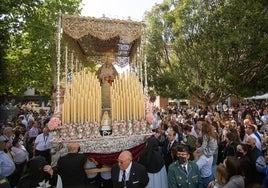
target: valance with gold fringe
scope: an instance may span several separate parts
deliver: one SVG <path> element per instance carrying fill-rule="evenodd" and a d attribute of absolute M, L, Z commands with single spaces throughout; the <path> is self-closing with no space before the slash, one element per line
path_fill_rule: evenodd
<path fill-rule="evenodd" d="M 76 15 L 68 15 L 62 14 L 62 26 L 64 39 L 73 49 L 76 53 L 78 57 L 81 61 L 90 63 L 94 64 L 96 61 L 96 59 L 103 57 L 105 53 L 109 52 L 118 58 L 117 62 L 120 67 L 124 67 L 126 65 L 130 62 L 132 57 L 136 52 L 137 48 L 141 42 L 142 29 L 143 23 L 129 20 L 110 19 L 105 17 L 101 18 L 87 17 L 83 17 Z"/>

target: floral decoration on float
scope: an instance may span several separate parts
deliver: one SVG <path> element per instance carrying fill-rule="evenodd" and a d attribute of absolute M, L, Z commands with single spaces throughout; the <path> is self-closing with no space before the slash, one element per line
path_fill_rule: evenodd
<path fill-rule="evenodd" d="M 61 125 L 61 120 L 57 117 L 52 117 L 48 123 L 48 127 L 50 131 L 51 130 L 54 131 L 52 130 L 57 130 L 61 128 L 62 128 Z"/>
<path fill-rule="evenodd" d="M 129 121 L 124 120 L 112 122 L 111 126 L 112 130 L 112 134 L 108 135 L 102 135 L 100 129 L 101 131 L 101 126 L 99 122 L 94 122 L 76 123 L 64 124 L 57 118 L 52 118 L 48 126 L 51 131 L 53 131 L 53 144 L 56 148 L 60 142 L 64 147 L 66 149 L 68 143 L 74 141 L 79 142 L 80 147 L 82 152 L 87 153 L 111 153 L 135 147 L 141 144 L 143 144 L 148 137 L 154 134 L 151 130 L 149 122 L 145 119 Z M 54 134 L 55 131 L 58 134 Z"/>
<path fill-rule="evenodd" d="M 112 134 L 108 136 L 102 135 L 100 133 L 100 124 L 97 122 L 74 123 L 68 124 L 61 124 L 60 118 L 54 117 L 49 121 L 48 126 L 49 130 L 51 130 L 53 134 L 53 141 L 59 142 L 64 141 L 80 140 L 91 139 L 96 139 L 104 137 L 118 137 L 136 135 L 140 135 L 144 134 L 145 135 L 149 134 L 148 135 L 152 134 L 152 132 L 150 128 L 150 124 L 145 120 L 144 119 L 140 120 L 127 121 L 123 120 L 119 121 L 114 121 L 111 126 L 112 128 Z"/>
<path fill-rule="evenodd" d="M 61 128 L 62 130 L 63 126 L 61 124 L 61 120 L 57 117 L 52 117 L 48 123 L 48 125 L 47 125 L 49 130 L 52 131 L 53 139 L 56 139 L 60 137 L 59 132 Z"/>
<path fill-rule="evenodd" d="M 88 153 L 109 153 L 118 152 L 127 149 L 132 148 L 144 143 L 146 139 L 154 133 L 150 130 L 150 126 L 145 120 L 141 120 L 127 121 L 123 120 L 121 121 L 114 121 L 111 126 L 112 128 L 112 134 L 106 136 L 100 135 L 100 124 L 96 122 L 77 123 L 69 124 L 65 124 L 61 125 L 58 133 L 53 139 L 54 146 L 57 146 L 57 143 L 62 143 L 66 149 L 67 143 L 75 141 L 80 143 L 81 152 Z"/>

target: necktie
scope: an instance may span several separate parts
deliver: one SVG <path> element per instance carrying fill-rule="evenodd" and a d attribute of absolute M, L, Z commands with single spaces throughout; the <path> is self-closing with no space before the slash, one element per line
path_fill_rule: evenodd
<path fill-rule="evenodd" d="M 125 170 L 123 170 L 122 181 L 124 183 L 124 187 L 126 187 L 126 174 Z"/>
<path fill-rule="evenodd" d="M 168 150 L 170 150 L 172 145 L 171 141 L 168 146 Z"/>
<path fill-rule="evenodd" d="M 186 175 L 188 174 L 187 171 L 186 166 L 183 166 L 183 170 L 185 171 Z"/>

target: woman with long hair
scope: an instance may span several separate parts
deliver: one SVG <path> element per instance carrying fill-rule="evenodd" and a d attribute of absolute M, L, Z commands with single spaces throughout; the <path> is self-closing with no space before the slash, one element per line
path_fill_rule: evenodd
<path fill-rule="evenodd" d="M 228 180 L 226 184 L 222 187 L 224 188 L 239 187 L 244 188 L 245 186 L 243 174 L 240 163 L 236 157 L 232 156 L 227 156 L 223 163 L 225 167 L 228 174 Z"/>
<path fill-rule="evenodd" d="M 202 128 L 203 142 L 201 147 L 196 150 L 197 153 L 203 153 L 208 157 L 213 156 L 217 151 L 218 147 L 217 138 L 217 133 L 213 131 L 212 127 L 207 122 L 203 122 L 202 124 Z"/>
<path fill-rule="evenodd" d="M 215 181 L 210 182 L 208 186 L 208 188 L 222 188 L 227 182 L 228 178 L 228 174 L 226 169 L 224 165 L 222 163 L 218 165 L 216 169 Z"/>
<path fill-rule="evenodd" d="M 243 171 L 245 178 L 244 177 L 245 183 L 245 185 L 248 186 L 254 183 L 256 178 L 255 179 L 256 175 L 255 173 L 256 171 L 255 161 L 250 149 L 248 145 L 243 143 L 241 143 L 236 146 L 236 156 L 238 159 L 240 163 L 242 171 Z"/>

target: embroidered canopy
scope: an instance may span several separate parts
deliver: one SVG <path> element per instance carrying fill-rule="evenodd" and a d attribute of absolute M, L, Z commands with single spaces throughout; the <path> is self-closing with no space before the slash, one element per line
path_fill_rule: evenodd
<path fill-rule="evenodd" d="M 128 64 L 132 60 L 133 56 L 137 51 L 137 49 L 140 45 L 141 41 L 142 29 L 143 23 L 130 20 L 109 19 L 105 17 L 101 18 L 87 17 L 83 17 L 76 15 L 68 15 L 62 14 L 62 22 L 63 36 L 65 41 L 76 53 L 79 59 L 83 62 L 93 64 L 103 60 L 100 58 L 104 58 L 107 53 L 111 54 L 111 52 L 114 57 L 118 57 L 116 61 L 118 66 L 123 67 Z"/>

